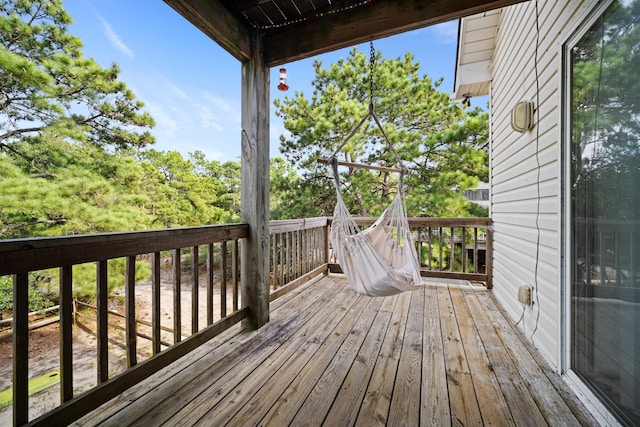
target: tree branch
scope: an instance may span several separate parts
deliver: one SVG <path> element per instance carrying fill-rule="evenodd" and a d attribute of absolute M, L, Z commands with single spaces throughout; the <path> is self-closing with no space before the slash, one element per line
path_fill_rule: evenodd
<path fill-rule="evenodd" d="M 35 225 L 44 224 L 54 224 L 56 225 L 65 223 L 69 220 L 62 218 L 58 219 L 48 220 L 43 220 L 27 222 L 14 224 L 5 224 L 4 228 L 0 229 L 0 236 L 4 236 L 8 232 L 27 227 Z"/>
<path fill-rule="evenodd" d="M 0 135 L 0 141 L 3 141 L 14 136 L 32 132 L 36 132 L 41 131 L 44 127 L 41 126 L 39 127 L 26 128 L 14 130 L 9 131 L 4 134 Z M 11 149 L 9 146 L 4 143 L 0 143 L 1 146 L 4 146 L 10 149 Z"/>
<path fill-rule="evenodd" d="M 8 150 L 21 157 L 29 161 L 29 162 L 33 162 L 36 160 L 24 154 L 7 144 L 3 143 L 0 142 L 0 150 Z"/>

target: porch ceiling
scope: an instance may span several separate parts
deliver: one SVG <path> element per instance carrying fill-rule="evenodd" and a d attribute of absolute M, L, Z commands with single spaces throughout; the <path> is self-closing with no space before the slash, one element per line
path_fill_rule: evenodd
<path fill-rule="evenodd" d="M 518 3 L 524 0 L 405 0 L 400 2 L 392 0 L 164 0 L 173 8 L 238 59 L 244 61 L 250 59 L 251 37 L 264 36 L 263 58 L 267 66 L 275 66 L 364 42 L 487 11 Z"/>

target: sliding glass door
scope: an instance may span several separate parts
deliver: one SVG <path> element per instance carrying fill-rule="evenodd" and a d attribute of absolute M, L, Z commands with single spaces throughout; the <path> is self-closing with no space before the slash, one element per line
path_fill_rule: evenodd
<path fill-rule="evenodd" d="M 569 266 L 571 271 L 570 308 L 570 367 L 600 400 L 625 424 L 640 425 L 640 0 L 632 1 L 614 1 L 578 35 L 567 49 L 566 62 L 568 69 L 569 116 L 570 178 L 568 191 L 570 212 Z"/>

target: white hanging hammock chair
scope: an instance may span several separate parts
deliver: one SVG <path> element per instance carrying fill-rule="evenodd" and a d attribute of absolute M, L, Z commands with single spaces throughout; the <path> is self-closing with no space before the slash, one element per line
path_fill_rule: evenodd
<path fill-rule="evenodd" d="M 324 161 L 332 166 L 337 198 L 330 235 L 333 251 L 352 288 L 356 293 L 372 296 L 387 296 L 414 290 L 421 285 L 420 267 L 414 242 L 409 228 L 403 191 L 403 179 L 408 172 L 387 137 L 373 111 L 372 102 L 369 106 L 369 112 L 328 160 Z M 391 203 L 374 224 L 362 231 L 349 212 L 341 196 L 338 168 L 339 162 L 335 156 L 370 116 L 374 119 L 391 150 L 396 157 L 400 168 L 396 170 L 400 173 L 397 194 Z"/>

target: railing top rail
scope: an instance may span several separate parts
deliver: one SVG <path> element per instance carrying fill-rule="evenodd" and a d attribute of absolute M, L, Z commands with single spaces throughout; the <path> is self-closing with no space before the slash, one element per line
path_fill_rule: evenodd
<path fill-rule="evenodd" d="M 7 275 L 63 266 L 79 264 L 115 258 L 162 251 L 210 243 L 214 243 L 248 237 L 248 224 L 224 224 L 218 225 L 169 229 L 68 236 L 16 239 L 0 241 L 0 275 Z"/>
<path fill-rule="evenodd" d="M 329 217 L 315 217 L 315 218 L 280 220 L 274 220 L 270 221 L 270 234 L 273 234 L 317 228 L 326 226 L 329 222 Z"/>
<path fill-rule="evenodd" d="M 492 219 L 488 217 L 451 218 L 419 217 L 409 217 L 408 222 L 410 227 L 488 227 L 492 225 Z M 368 225 L 373 224 L 378 217 L 354 217 L 354 219 L 358 225 Z M 328 217 L 329 225 L 332 221 L 332 218 Z"/>

